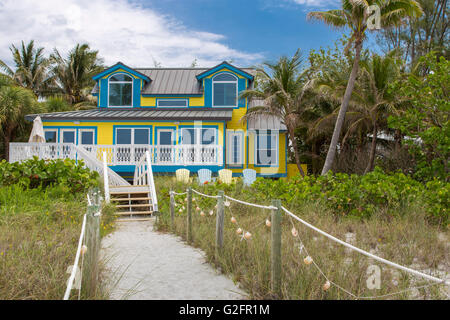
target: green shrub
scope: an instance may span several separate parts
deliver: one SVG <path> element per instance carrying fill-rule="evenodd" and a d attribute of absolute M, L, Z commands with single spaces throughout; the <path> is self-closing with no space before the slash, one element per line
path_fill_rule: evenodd
<path fill-rule="evenodd" d="M 45 187 L 57 185 L 67 186 L 70 192 L 85 192 L 90 188 L 99 186 L 99 174 L 86 168 L 82 160 L 75 161 L 71 159 L 57 160 L 39 160 L 36 156 L 32 159 L 21 162 L 9 163 L 4 160 L 0 162 L 0 186 L 6 186 L 14 184 L 19 184 L 24 188 L 28 188 L 32 189 L 40 186 Z"/>

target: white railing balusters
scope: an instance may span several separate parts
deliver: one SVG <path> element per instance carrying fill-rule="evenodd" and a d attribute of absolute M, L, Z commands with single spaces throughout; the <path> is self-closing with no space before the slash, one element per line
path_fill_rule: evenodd
<path fill-rule="evenodd" d="M 103 174 L 104 180 L 104 188 L 105 198 L 105 202 L 108 203 L 110 202 L 109 183 L 108 178 L 108 174 Z M 104 173 L 107 172 L 108 167 L 107 166 L 107 155 L 105 151 L 103 153 L 103 171 Z"/>

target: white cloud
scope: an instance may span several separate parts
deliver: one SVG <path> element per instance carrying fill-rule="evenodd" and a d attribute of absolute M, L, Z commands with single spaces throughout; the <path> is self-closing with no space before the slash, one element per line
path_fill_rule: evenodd
<path fill-rule="evenodd" d="M 0 0 L 0 59 L 10 63 L 12 58 L 9 49 L 11 44 L 19 45 L 21 40 L 27 41 L 34 39 L 36 44 L 46 48 L 47 54 L 56 47 L 59 51 L 65 53 L 77 43 L 87 42 L 94 49 L 99 50 L 100 56 L 104 58 L 107 65 L 120 61 L 133 67 L 153 67 L 153 59 L 168 67 L 175 66 L 188 66 L 196 58 L 200 66 L 212 66 L 222 61 L 231 59 L 240 65 L 248 65 L 262 59 L 262 55 L 235 50 L 224 43 L 225 38 L 223 35 L 188 29 L 169 15 L 164 15 L 125 0 L 47 0 L 43 1 L 29 0 Z"/>
<path fill-rule="evenodd" d="M 331 4 L 335 4 L 339 2 L 339 0 L 292 0 L 294 3 L 311 7 L 322 7 L 327 6 Z"/>

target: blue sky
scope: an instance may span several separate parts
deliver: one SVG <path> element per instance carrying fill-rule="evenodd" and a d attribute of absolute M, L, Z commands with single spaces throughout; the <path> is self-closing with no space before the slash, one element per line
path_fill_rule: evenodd
<path fill-rule="evenodd" d="M 343 33 L 333 30 L 322 23 L 307 21 L 306 16 L 307 11 L 333 9 L 339 7 L 339 1 L 311 1 L 310 5 L 300 4 L 287 0 L 180 0 L 146 0 L 141 2 L 147 7 L 152 8 L 161 13 L 169 14 L 189 28 L 197 30 L 204 30 L 225 36 L 225 42 L 231 47 L 241 51 L 258 53 L 263 55 L 265 59 L 271 60 L 276 59 L 281 55 L 291 55 L 300 47 L 306 55 L 311 48 L 316 48 L 332 44 Z"/>
<path fill-rule="evenodd" d="M 300 47 L 306 57 L 311 48 L 318 49 L 322 46 L 331 46 L 343 34 L 319 22 L 306 21 L 307 12 L 317 10 L 326 10 L 339 7 L 340 0 L 47 0 L 43 1 L 27 0 L 0 0 L 0 59 L 11 65 L 12 61 L 9 49 L 11 44 L 20 45 L 21 40 L 27 41 L 34 39 L 37 46 L 44 47 L 47 55 L 56 47 L 63 55 L 78 43 L 88 43 L 92 49 L 98 50 L 106 65 L 111 65 L 120 61 L 132 67 L 153 67 L 156 61 L 165 67 L 189 66 L 195 58 L 199 66 L 210 67 L 224 60 L 232 60 L 237 66 L 250 66 L 266 61 L 274 61 L 281 55 L 291 55 Z"/>

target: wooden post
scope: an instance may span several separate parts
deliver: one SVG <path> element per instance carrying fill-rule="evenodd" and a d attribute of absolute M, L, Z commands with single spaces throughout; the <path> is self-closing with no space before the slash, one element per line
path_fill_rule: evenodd
<path fill-rule="evenodd" d="M 172 189 L 170 192 L 170 208 L 171 226 L 172 231 L 174 228 L 174 220 L 175 202 L 174 195 Z"/>
<path fill-rule="evenodd" d="M 280 297 L 281 291 L 281 227 L 281 201 L 277 199 L 278 200 L 272 200 L 272 206 L 277 207 L 277 209 L 273 209 L 271 213 L 271 288 L 273 293 Z"/>
<path fill-rule="evenodd" d="M 191 187 L 188 187 L 187 192 L 187 239 L 188 243 L 191 243 L 192 241 L 192 191 Z"/>
<path fill-rule="evenodd" d="M 224 225 L 224 191 L 220 190 L 218 193 L 219 197 L 217 203 L 216 229 L 216 244 L 215 248 L 216 262 L 220 256 L 222 252 L 223 247 Z"/>
<path fill-rule="evenodd" d="M 86 218 L 85 243 L 87 250 L 84 256 L 83 275 L 83 280 L 82 287 L 88 296 L 94 296 L 98 286 L 99 262 L 98 264 L 100 247 L 100 216 L 95 214 L 100 210 L 100 206 L 89 206 L 87 211 Z"/>

